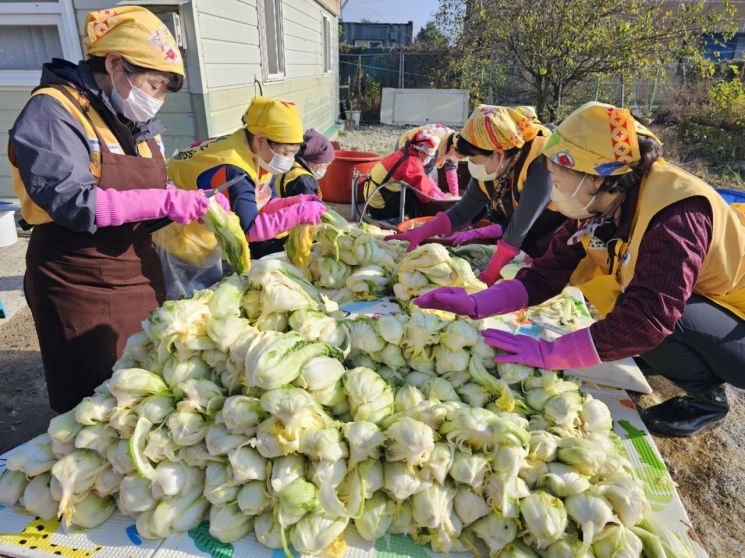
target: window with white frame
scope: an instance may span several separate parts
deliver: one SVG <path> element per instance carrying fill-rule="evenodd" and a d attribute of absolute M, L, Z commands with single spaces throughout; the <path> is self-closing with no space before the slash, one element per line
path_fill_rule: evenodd
<path fill-rule="evenodd" d="M 31 2 L 0 0 L 0 86 L 38 86 L 42 65 L 55 57 L 67 59 L 76 62 L 82 58 L 82 54 L 71 0 L 38 0 Z"/>
<path fill-rule="evenodd" d="M 260 9 L 259 20 L 263 42 L 262 56 L 264 69 L 264 77 L 268 80 L 275 80 L 284 78 L 285 72 L 284 40 L 282 20 L 282 0 L 259 0 L 258 4 Z"/>
<path fill-rule="evenodd" d="M 332 72 L 332 34 L 331 19 L 324 14 L 321 21 L 322 28 L 323 46 L 323 69 L 324 73 Z"/>

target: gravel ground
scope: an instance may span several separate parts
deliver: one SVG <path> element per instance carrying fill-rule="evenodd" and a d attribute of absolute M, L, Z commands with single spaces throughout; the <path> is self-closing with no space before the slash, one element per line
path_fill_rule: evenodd
<path fill-rule="evenodd" d="M 370 125 L 361 125 L 359 129 L 349 132 L 341 131 L 337 140 L 340 144 L 342 149 L 366 151 L 382 154 L 387 154 L 391 152 L 398 139 L 403 132 L 414 127 L 412 126 Z"/>
<path fill-rule="evenodd" d="M 654 438 L 677 486 L 678 490 L 702 544 L 712 558 L 733 558 L 745 556 L 742 547 L 745 537 L 745 460 L 745 392 L 728 388 L 732 410 L 721 428 L 690 439 Z M 54 413 L 48 406 L 43 370 L 32 320 L 28 309 L 23 309 L 9 320 L 0 321 L 0 403 L 0 453 L 17 445 L 44 431 Z M 344 133 L 338 138 L 342 147 L 384 153 L 390 151 L 393 144 L 405 127 L 379 126 L 363 126 L 360 130 Z M 678 393 L 677 389 L 661 377 L 651 377 L 650 381 L 655 393 L 639 398 L 642 405 L 652 405 Z M 4 265 L 0 277 L 6 273 Z"/>

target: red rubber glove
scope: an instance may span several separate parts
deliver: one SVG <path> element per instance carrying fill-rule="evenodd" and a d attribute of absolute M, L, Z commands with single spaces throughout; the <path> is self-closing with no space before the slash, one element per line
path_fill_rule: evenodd
<path fill-rule="evenodd" d="M 464 288 L 449 287 L 437 288 L 416 298 L 412 301 L 421 308 L 442 310 L 468 316 L 473 319 L 479 319 L 495 315 L 507 313 L 524 308 L 528 301 L 528 294 L 522 283 L 517 280 L 502 281 L 490 288 L 478 292 L 472 295 L 467 293 Z"/>
<path fill-rule="evenodd" d="M 550 370 L 560 370 L 589 367 L 601 364 L 588 327 L 580 330 L 567 334 L 554 341 L 539 340 L 525 335 L 515 335 L 510 333 L 492 329 L 483 330 L 482 334 L 487 344 L 497 349 L 508 353 L 499 355 L 494 358 L 495 363 L 507 363 L 512 362 Z"/>
<path fill-rule="evenodd" d="M 512 246 L 500 239 L 497 244 L 497 250 L 493 255 L 486 269 L 479 275 L 479 279 L 491 287 L 499 278 L 502 268 L 520 253 L 520 249 Z"/>
<path fill-rule="evenodd" d="M 383 240 L 400 240 L 409 242 L 406 252 L 410 252 L 413 250 L 426 239 L 436 236 L 450 233 L 452 229 L 450 220 L 444 212 L 439 212 L 432 220 L 417 228 L 393 235 L 386 236 Z"/>
<path fill-rule="evenodd" d="M 501 239 L 503 232 L 502 228 L 498 223 L 471 230 L 456 233 L 447 238 L 452 244 L 457 246 L 470 243 L 475 240 L 490 239 Z"/>

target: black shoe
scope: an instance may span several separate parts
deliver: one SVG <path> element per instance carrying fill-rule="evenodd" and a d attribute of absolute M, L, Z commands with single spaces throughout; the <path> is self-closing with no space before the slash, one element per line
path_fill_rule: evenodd
<path fill-rule="evenodd" d="M 680 437 L 688 437 L 716 427 L 723 421 L 729 411 L 729 407 L 724 389 L 721 385 L 703 394 L 681 396 L 675 397 L 642 411 L 640 415 L 650 431 L 658 435 Z"/>

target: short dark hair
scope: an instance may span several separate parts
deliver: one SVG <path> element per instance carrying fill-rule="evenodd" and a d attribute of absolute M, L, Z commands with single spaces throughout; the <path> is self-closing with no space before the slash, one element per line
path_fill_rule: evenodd
<path fill-rule="evenodd" d="M 461 154 L 468 157 L 475 156 L 491 156 L 495 150 L 486 150 L 476 146 L 467 141 L 460 135 L 459 135 L 456 141 L 456 150 Z M 511 148 L 505 151 L 505 158 L 509 158 L 515 155 L 520 150 L 517 148 Z"/>
<path fill-rule="evenodd" d="M 606 177 L 599 190 L 611 193 L 623 193 L 640 184 L 652 165 L 658 158 L 662 156 L 662 145 L 656 140 L 648 136 L 638 135 L 638 140 L 640 152 L 640 160 L 631 172 L 621 175 Z"/>
<path fill-rule="evenodd" d="M 105 57 L 99 56 L 92 56 L 85 61 L 92 73 L 106 73 L 105 61 Z M 148 68 L 136 65 L 131 63 L 122 56 L 124 71 L 128 74 L 147 73 L 145 72 L 160 71 L 152 68 Z M 175 92 L 179 91 L 183 86 L 183 76 L 169 71 L 170 79 L 167 87 L 168 91 Z"/>
<path fill-rule="evenodd" d="M 270 146 L 275 146 L 288 145 L 292 146 L 303 145 L 302 143 L 287 143 L 277 142 L 272 140 L 267 137 L 267 141 Z M 255 136 L 250 132 L 246 128 L 245 131 L 248 143 L 252 141 Z"/>

